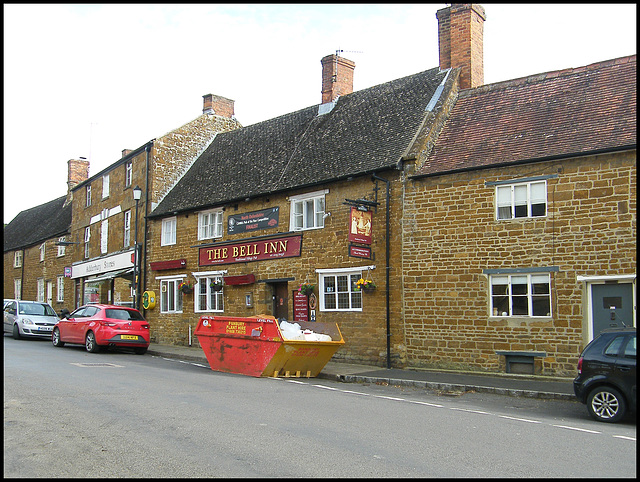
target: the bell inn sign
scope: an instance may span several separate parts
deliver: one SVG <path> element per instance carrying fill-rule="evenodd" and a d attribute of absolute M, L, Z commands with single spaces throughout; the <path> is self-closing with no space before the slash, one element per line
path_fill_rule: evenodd
<path fill-rule="evenodd" d="M 199 248 L 199 266 L 206 266 L 275 259 L 301 256 L 301 235 L 289 235 L 285 236 L 262 238 L 254 238 L 237 242 L 219 243 L 217 244 Z"/>

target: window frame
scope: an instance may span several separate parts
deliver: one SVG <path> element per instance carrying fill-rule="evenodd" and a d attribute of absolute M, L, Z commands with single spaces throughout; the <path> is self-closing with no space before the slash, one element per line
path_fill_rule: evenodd
<path fill-rule="evenodd" d="M 18 250 L 14 252 L 14 268 L 18 268 L 22 267 L 23 259 L 22 250 Z"/>
<path fill-rule="evenodd" d="M 209 239 L 222 238 L 223 234 L 223 209 L 213 209 L 211 210 L 203 211 L 198 213 L 198 240 L 204 240 Z"/>
<path fill-rule="evenodd" d="M 134 161 L 130 160 L 126 162 L 125 163 L 124 167 L 125 171 L 125 187 L 129 187 L 132 185 L 133 169 L 133 162 Z"/>
<path fill-rule="evenodd" d="M 183 313 L 183 301 L 182 294 L 178 286 L 184 280 L 184 275 L 179 276 L 160 277 L 155 279 L 160 280 L 160 313 L 164 314 Z M 173 299 L 169 298 L 169 292 L 173 291 Z"/>
<path fill-rule="evenodd" d="M 495 185 L 495 219 L 499 221 L 506 221 L 520 219 L 526 219 L 545 218 L 548 214 L 548 206 L 547 183 L 546 179 L 540 180 L 536 180 L 499 184 Z M 518 211 L 522 211 L 523 203 L 518 201 L 517 196 L 517 191 L 521 191 L 522 187 L 526 188 L 526 215 L 518 215 Z M 542 185 L 544 192 L 544 200 L 532 197 L 532 186 Z M 509 202 L 501 201 L 501 192 L 503 193 L 509 188 Z M 544 214 L 535 214 L 536 207 L 544 204 Z M 501 215 L 501 209 L 509 208 L 509 217 Z"/>
<path fill-rule="evenodd" d="M 216 313 L 224 313 L 224 284 L 221 290 L 216 292 L 210 287 L 210 283 L 215 280 L 223 281 L 223 276 L 227 271 L 213 271 L 209 272 L 192 273 L 195 279 L 194 292 L 194 312 L 199 313 L 211 312 Z M 201 307 L 202 297 L 204 297 L 206 307 Z M 201 291 L 204 287 L 204 293 Z M 210 302 L 214 300 L 214 304 Z"/>
<path fill-rule="evenodd" d="M 58 277 L 57 275 L 57 281 L 56 300 L 58 302 L 64 302 L 64 277 L 63 275 L 59 275 Z"/>
<path fill-rule="evenodd" d="M 351 268 L 323 269 L 316 269 L 319 276 L 319 312 L 363 312 L 363 301 L 362 291 L 355 290 L 357 280 L 362 279 L 362 273 L 372 267 L 355 267 Z M 326 280 L 333 280 L 333 285 L 335 288 L 335 292 L 326 290 L 329 286 L 326 285 Z M 344 307 L 345 295 L 349 303 L 349 307 Z M 330 298 L 334 298 L 334 302 L 327 306 L 327 302 Z M 340 286 L 348 288 L 347 290 L 339 290 Z M 339 281 L 339 278 L 346 278 L 346 280 Z M 347 282 L 346 287 L 343 281 Z"/>
<path fill-rule="evenodd" d="M 124 212 L 123 227 L 123 247 L 127 247 L 131 245 L 131 228 L 132 210 L 128 210 Z"/>
<path fill-rule="evenodd" d="M 60 244 L 56 247 L 58 248 L 57 253 L 57 257 L 61 257 L 65 256 L 65 250 L 66 246 L 64 245 L 60 245 Z M 58 238 L 58 242 L 64 243 L 66 240 L 66 236 L 62 236 Z"/>
<path fill-rule="evenodd" d="M 91 230 L 90 226 L 86 226 L 85 228 L 84 243 L 85 243 L 84 250 L 84 256 L 85 258 L 89 258 L 90 252 L 90 246 Z"/>
<path fill-rule="evenodd" d="M 14 298 L 18 300 L 22 299 L 21 298 L 21 291 L 22 279 L 20 278 L 15 278 L 14 281 Z"/>
<path fill-rule="evenodd" d="M 161 225 L 161 246 L 170 246 L 176 244 L 177 236 L 177 216 L 167 218 L 163 219 Z M 167 226 L 173 225 L 171 231 L 167 231 Z M 168 243 L 166 239 L 167 235 L 170 235 L 172 239 L 171 238 Z"/>
<path fill-rule="evenodd" d="M 87 184 L 86 189 L 86 207 L 92 206 L 91 205 L 92 201 L 92 197 L 91 190 L 92 192 L 91 185 L 91 184 Z"/>
<path fill-rule="evenodd" d="M 326 212 L 326 196 L 330 191 L 327 189 L 289 197 L 290 205 L 290 218 L 289 222 L 291 231 L 301 231 L 324 228 L 324 215 Z M 312 214 L 309 213 L 309 206 L 312 202 Z M 301 226 L 298 225 L 298 220 L 301 220 Z M 309 225 L 312 220 L 313 224 Z M 296 209 L 299 205 L 300 209 Z"/>
<path fill-rule="evenodd" d="M 40 252 L 40 257 L 39 261 L 42 262 L 46 261 L 45 260 L 46 250 L 46 242 L 43 242 L 40 246 L 39 248 Z"/>
<path fill-rule="evenodd" d="M 108 252 L 109 225 L 109 220 L 105 219 L 101 222 L 100 237 L 100 250 L 101 254 L 107 254 Z"/>
<path fill-rule="evenodd" d="M 37 281 L 37 297 L 36 301 L 40 302 L 44 302 L 45 300 L 45 282 L 44 278 L 38 278 Z"/>
<path fill-rule="evenodd" d="M 549 318 L 553 317 L 553 298 L 551 273 L 547 272 L 533 272 L 529 273 L 497 273 L 489 276 L 489 312 L 491 317 L 528 318 L 532 319 Z M 547 302 L 548 313 L 544 315 L 534 314 L 536 309 L 535 302 L 539 304 L 544 298 Z M 497 298 L 501 298 L 507 301 L 508 311 L 501 310 L 496 304 Z M 518 292 L 518 289 L 514 295 L 514 286 L 521 288 L 525 283 L 514 283 L 514 277 L 516 281 L 521 281 L 526 277 L 526 293 Z M 514 313 L 518 308 L 522 310 L 522 301 L 526 298 L 527 313 Z M 544 284 L 548 287 L 548 293 L 536 292 L 536 286 L 540 286 Z M 507 286 L 506 292 L 497 293 L 493 286 Z M 544 276 L 546 279 L 546 283 L 541 282 Z M 507 283 L 495 281 L 502 281 L 506 278 Z M 514 301 L 521 303 L 514 306 Z"/>
<path fill-rule="evenodd" d="M 102 179 L 103 183 L 102 184 L 102 198 L 103 200 L 109 197 L 110 183 L 110 176 L 108 173 L 104 175 L 103 174 Z"/>

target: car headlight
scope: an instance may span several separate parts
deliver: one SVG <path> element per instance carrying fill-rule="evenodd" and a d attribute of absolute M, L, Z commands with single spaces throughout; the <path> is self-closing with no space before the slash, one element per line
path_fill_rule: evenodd
<path fill-rule="evenodd" d="M 35 324 L 31 319 L 27 318 L 21 318 L 22 323 L 28 325 L 35 325 Z"/>

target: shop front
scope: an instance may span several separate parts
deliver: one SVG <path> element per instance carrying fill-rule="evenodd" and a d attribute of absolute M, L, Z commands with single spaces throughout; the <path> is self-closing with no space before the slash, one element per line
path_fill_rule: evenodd
<path fill-rule="evenodd" d="M 71 272 L 71 279 L 75 280 L 76 286 L 76 294 L 75 309 L 83 304 L 98 303 L 104 303 L 128 306 L 133 306 L 133 292 L 132 288 L 134 264 L 134 249 L 72 265 Z"/>

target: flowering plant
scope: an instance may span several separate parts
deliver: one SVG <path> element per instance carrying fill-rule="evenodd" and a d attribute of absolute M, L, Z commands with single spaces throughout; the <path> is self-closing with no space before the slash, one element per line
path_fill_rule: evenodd
<path fill-rule="evenodd" d="M 222 280 L 218 279 L 216 279 L 210 283 L 210 287 L 215 291 L 219 291 L 222 289 L 223 285 L 223 284 Z"/>
<path fill-rule="evenodd" d="M 314 286 L 313 284 L 304 282 L 305 283 L 300 284 L 299 288 L 299 292 L 305 295 L 309 295 L 313 292 Z"/>
<path fill-rule="evenodd" d="M 376 288 L 376 285 L 374 281 L 370 279 L 366 279 L 360 278 L 356 283 L 356 290 L 362 290 L 360 289 L 368 290 L 372 290 Z"/>
<path fill-rule="evenodd" d="M 191 293 L 193 290 L 193 288 L 191 284 L 187 281 L 183 281 L 178 285 L 178 289 L 184 293 Z"/>

